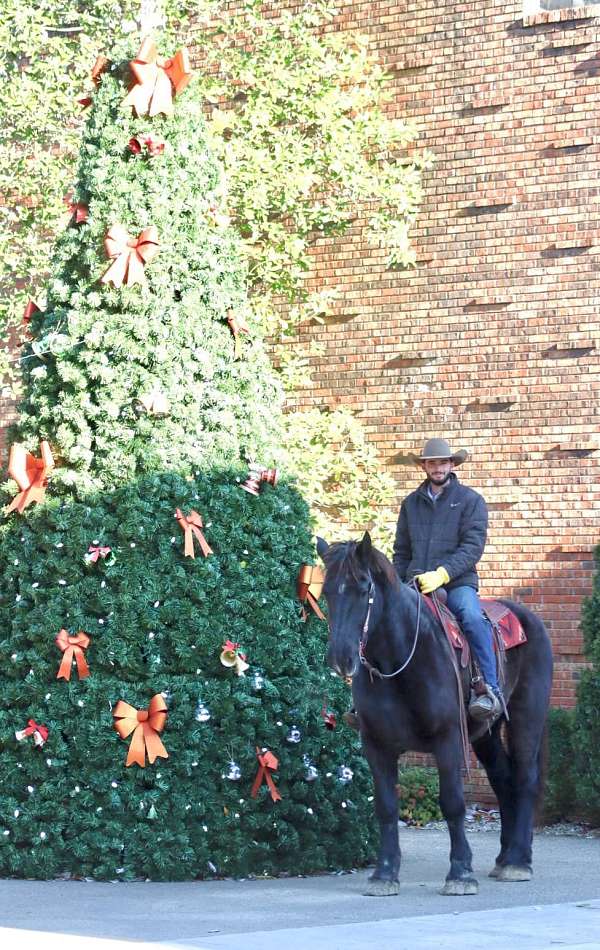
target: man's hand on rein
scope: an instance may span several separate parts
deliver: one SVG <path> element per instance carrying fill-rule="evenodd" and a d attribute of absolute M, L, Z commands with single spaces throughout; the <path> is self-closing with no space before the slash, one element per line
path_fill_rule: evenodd
<path fill-rule="evenodd" d="M 416 579 L 423 594 L 427 594 L 431 593 L 440 587 L 448 583 L 450 579 L 448 573 L 444 567 L 440 566 L 436 570 L 427 572 L 416 576 Z"/>

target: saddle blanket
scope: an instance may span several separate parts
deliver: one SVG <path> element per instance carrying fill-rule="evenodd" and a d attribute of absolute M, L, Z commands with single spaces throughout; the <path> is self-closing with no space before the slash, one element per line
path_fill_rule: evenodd
<path fill-rule="evenodd" d="M 497 600 L 481 598 L 480 602 L 483 610 L 493 626 L 499 632 L 505 651 L 527 642 L 527 638 L 519 619 L 506 605 Z M 425 601 L 432 612 L 437 618 L 439 609 L 443 619 L 443 624 L 451 644 L 458 650 L 464 651 L 468 646 L 464 635 L 461 630 L 454 614 L 441 602 L 434 603 L 432 597 L 425 596 Z M 494 647 L 497 651 L 496 639 L 494 636 Z"/>

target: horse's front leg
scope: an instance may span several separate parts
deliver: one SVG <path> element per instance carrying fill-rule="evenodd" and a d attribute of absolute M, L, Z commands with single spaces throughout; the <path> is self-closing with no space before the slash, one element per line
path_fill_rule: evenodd
<path fill-rule="evenodd" d="M 398 769 L 398 756 L 393 751 L 376 747 L 368 736 L 362 735 L 363 748 L 373 774 L 375 798 L 375 808 L 380 830 L 380 843 L 376 866 L 365 891 L 365 896 L 393 896 L 399 894 L 399 873 L 401 857 L 398 833 L 398 800 L 396 788 Z"/>
<path fill-rule="evenodd" d="M 450 857 L 450 869 L 440 893 L 449 896 L 458 896 L 478 894 L 478 883 L 473 874 L 472 865 L 472 852 L 465 835 L 465 804 L 461 765 L 462 758 L 460 736 L 455 741 L 449 741 L 447 736 L 434 753 L 438 767 L 440 791 L 440 806 L 448 827 L 451 842 Z"/>

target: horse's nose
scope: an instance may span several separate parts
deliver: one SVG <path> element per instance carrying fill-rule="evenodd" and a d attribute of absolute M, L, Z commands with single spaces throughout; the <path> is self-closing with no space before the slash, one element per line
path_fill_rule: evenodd
<path fill-rule="evenodd" d="M 330 646 L 327 655 L 327 660 L 328 664 L 337 674 L 343 678 L 348 677 L 353 677 L 356 673 L 358 669 L 358 657 L 353 655 L 350 650 L 344 651 L 337 650 Z"/>

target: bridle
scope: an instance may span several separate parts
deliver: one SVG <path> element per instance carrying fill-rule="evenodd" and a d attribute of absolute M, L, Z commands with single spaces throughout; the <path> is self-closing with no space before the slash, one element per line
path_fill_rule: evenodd
<path fill-rule="evenodd" d="M 359 643 L 359 660 L 362 666 L 366 668 L 370 676 L 372 683 L 374 675 L 381 679 L 388 679 L 393 678 L 398 675 L 406 669 L 414 656 L 418 640 L 420 627 L 421 604 L 422 598 L 418 595 L 417 602 L 417 616 L 415 632 L 412 647 L 408 656 L 399 668 L 392 673 L 388 674 L 383 673 L 366 658 L 365 651 L 367 644 L 371 611 L 375 598 L 375 594 L 376 588 L 371 574 L 369 570 L 368 575 L 369 585 L 367 594 L 368 598 L 367 610 L 361 636 Z M 416 585 L 412 583 L 416 590 Z"/>

